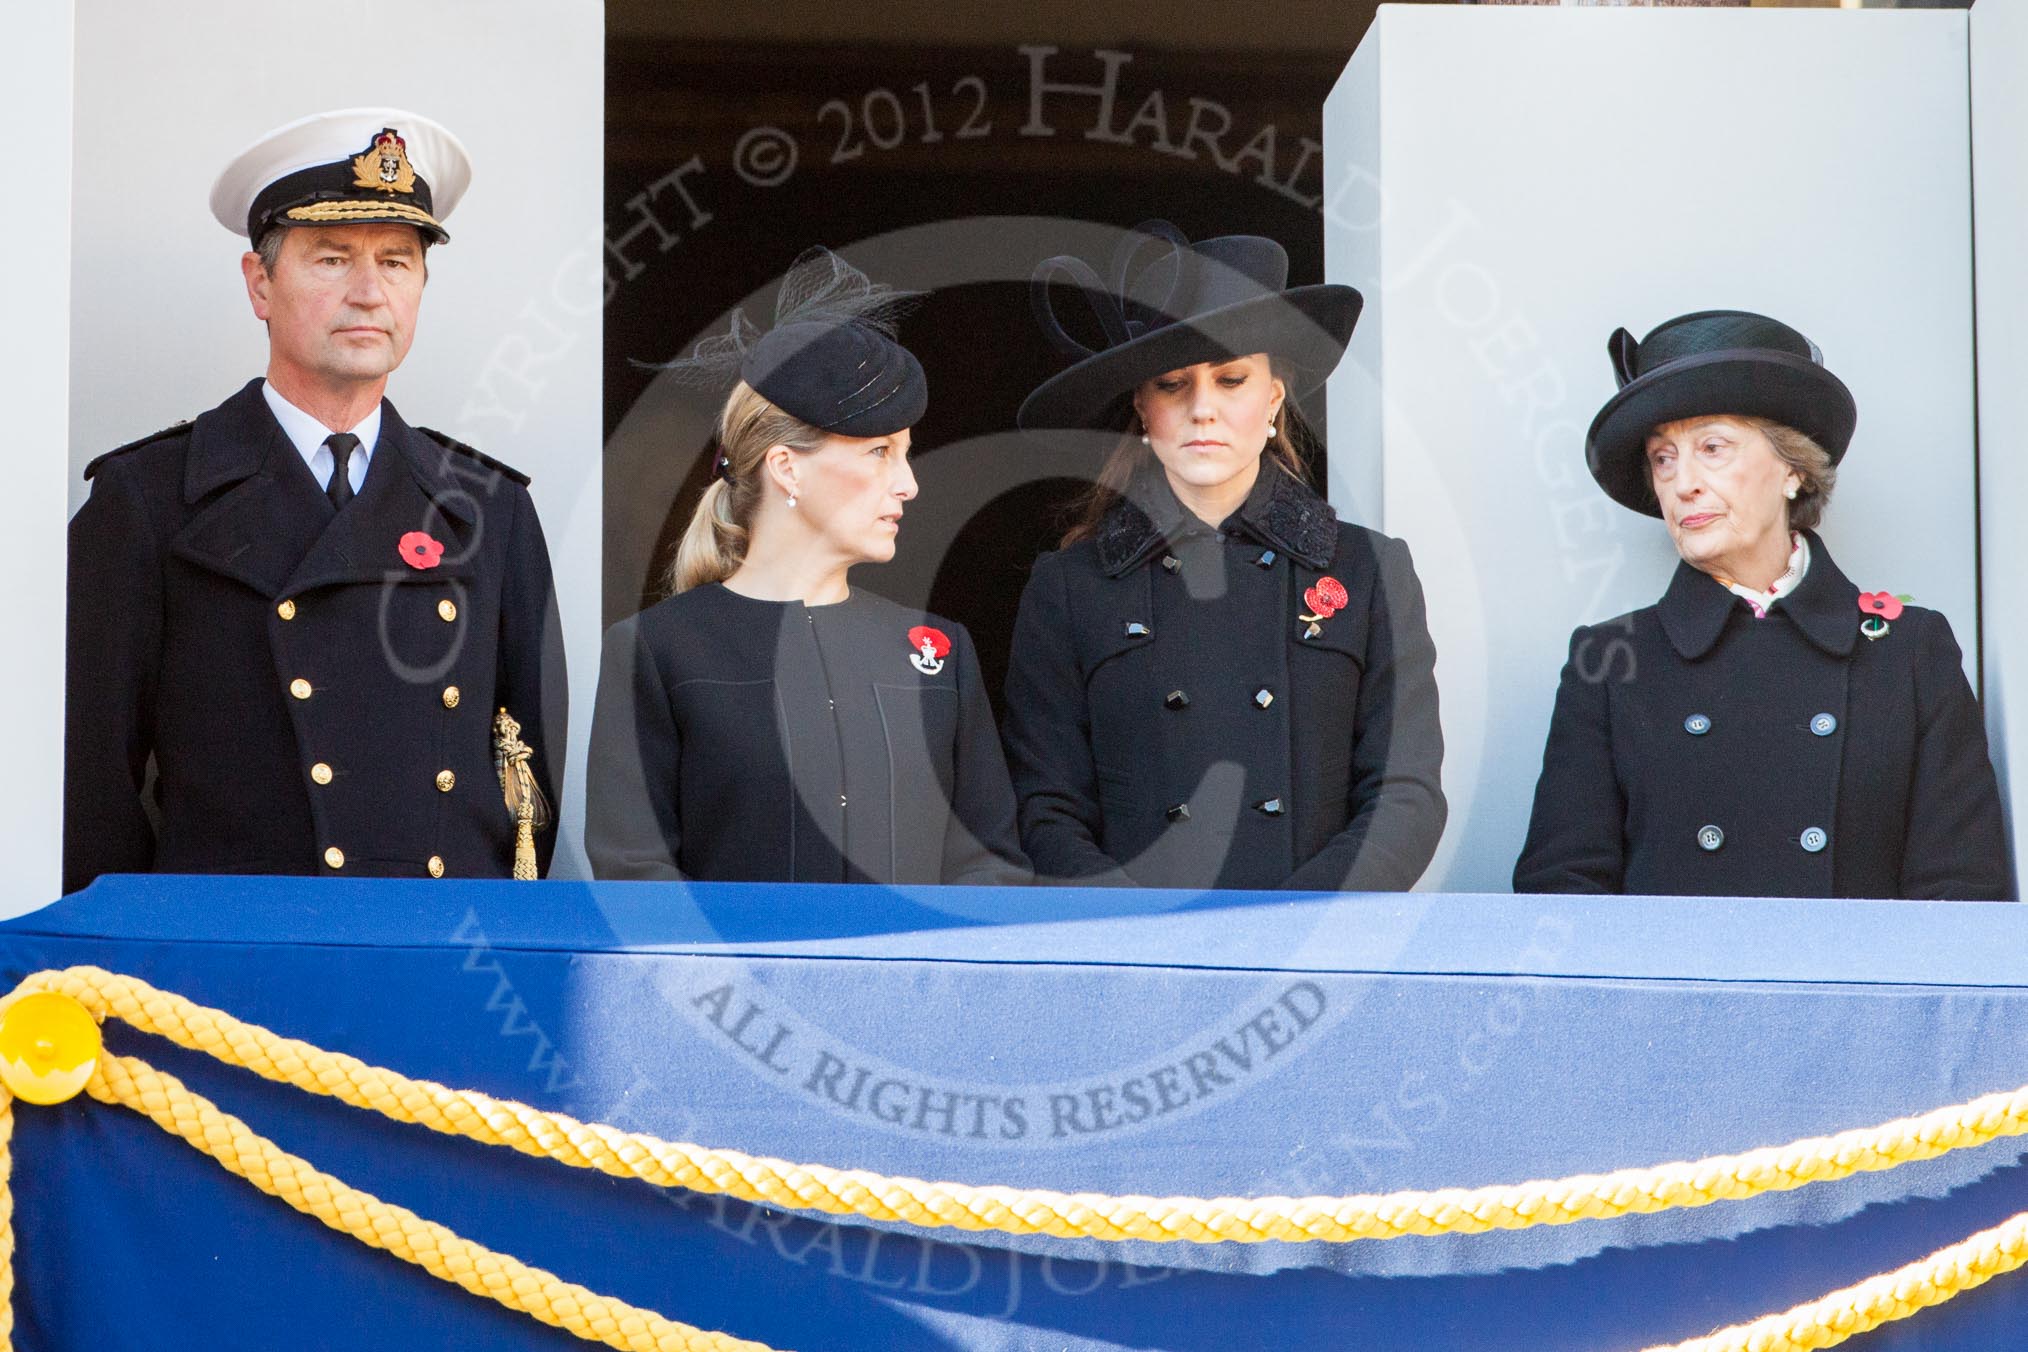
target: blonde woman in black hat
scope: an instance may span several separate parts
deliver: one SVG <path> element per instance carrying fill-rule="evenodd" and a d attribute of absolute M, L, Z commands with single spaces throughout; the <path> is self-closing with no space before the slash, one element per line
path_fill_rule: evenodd
<path fill-rule="evenodd" d="M 1026 882 L 1007 773 L 971 639 L 961 624 L 905 608 L 848 583 L 852 567 L 891 560 L 916 481 L 909 465 L 910 428 L 926 407 L 921 365 L 891 337 L 895 296 L 826 251 L 812 251 L 784 279 L 775 327 L 757 336 L 736 318 L 734 333 L 680 364 L 693 374 L 738 376 L 719 416 L 716 470 L 681 541 L 669 581 L 673 596 L 608 632 L 590 752 L 586 845 L 599 878 L 989 884 Z"/>
<path fill-rule="evenodd" d="M 1638 343 L 1622 329 L 1608 343 L 1620 387 L 1588 432 L 1588 464 L 1601 487 L 1622 506 L 1662 519 L 1683 560 L 1658 604 L 1574 633 L 1559 690 L 1528 836 L 1513 878 L 1517 891 L 1989 899 L 2010 896 L 2000 804 L 1980 714 L 1947 619 L 1884 590 L 1865 592 L 1842 573 L 1817 533 L 1857 419 L 1853 398 L 1803 334 L 1763 315 L 1711 310 L 1669 320 Z"/>
<path fill-rule="evenodd" d="M 1274 241 L 1243 235 L 1188 243 L 1166 223 L 1148 223 L 1122 243 L 1109 285 L 1078 259 L 1050 259 L 1035 276 L 1036 310 L 1053 342 L 1078 360 L 1029 396 L 1019 416 L 1027 429 L 1085 429 L 1115 443 L 1062 549 L 1038 559 L 1020 606 L 1006 691 L 1006 739 L 1022 812 L 1022 839 L 1040 875 L 1057 881 L 1188 888 L 1406 890 L 1430 862 L 1445 820 L 1434 660 L 1419 585 L 1405 544 L 1341 521 L 1310 485 L 1306 433 L 1291 401 L 1318 388 L 1340 359 L 1362 302 L 1347 286 L 1286 287 L 1287 256 Z M 1099 324 L 1097 347 L 1072 339 L 1053 306 L 1058 280 L 1083 290 Z"/>

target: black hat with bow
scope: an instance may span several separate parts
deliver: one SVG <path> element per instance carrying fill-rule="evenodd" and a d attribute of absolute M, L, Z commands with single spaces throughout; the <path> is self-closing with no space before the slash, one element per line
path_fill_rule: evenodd
<path fill-rule="evenodd" d="M 1335 283 L 1287 288 L 1288 257 L 1278 242 L 1259 236 L 1224 236 L 1191 243 L 1169 222 L 1150 221 L 1135 227 L 1114 253 L 1110 285 L 1081 259 L 1061 255 L 1043 262 L 1033 274 L 1031 295 L 1036 316 L 1051 343 L 1076 362 L 1035 389 L 1022 404 L 1017 419 L 1022 428 L 1104 428 L 1118 425 L 1126 396 L 1140 383 L 1173 369 L 1265 352 L 1287 368 L 1290 397 L 1298 399 L 1320 386 L 1340 360 L 1364 302 L 1356 289 Z M 1071 337 L 1055 311 L 1052 286 L 1066 282 L 1082 292 L 1097 322 L 1104 344 L 1096 349 Z"/>
<path fill-rule="evenodd" d="M 1619 389 L 1598 412 L 1587 434 L 1587 459 L 1593 477 L 1611 498 L 1630 509 L 1658 517 L 1661 513 L 1650 483 L 1645 441 L 1657 425 L 1692 417 L 1738 415 L 1765 418 L 1810 436 L 1837 465 L 1844 455 L 1856 425 L 1856 405 L 1848 388 L 1823 365 L 1821 351 L 1796 329 L 1763 315 L 1737 310 L 1711 310 L 1683 315 L 1664 322 L 1637 343 L 1625 328 L 1614 331 L 1607 343 Z"/>
<path fill-rule="evenodd" d="M 918 359 L 894 339 L 898 319 L 919 293 L 903 292 L 875 282 L 836 254 L 818 245 L 801 254 L 780 283 L 773 326 L 764 332 L 735 309 L 729 331 L 698 343 L 690 355 L 660 367 L 698 384 L 729 385 L 738 378 L 778 407 L 819 431 L 854 438 L 888 436 L 916 423 L 927 408 L 927 381 Z"/>

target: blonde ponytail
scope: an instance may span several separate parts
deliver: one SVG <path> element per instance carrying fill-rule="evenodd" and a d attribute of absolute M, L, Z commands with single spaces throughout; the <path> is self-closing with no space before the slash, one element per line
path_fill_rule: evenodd
<path fill-rule="evenodd" d="M 784 411 L 742 381 L 730 393 L 719 417 L 716 455 L 725 461 L 704 491 L 681 538 L 667 578 L 668 590 L 673 594 L 726 579 L 740 567 L 748 552 L 754 518 L 762 496 L 762 465 L 767 451 L 779 444 L 801 453 L 818 449 L 827 435 Z"/>
<path fill-rule="evenodd" d="M 732 488 L 720 477 L 708 484 L 678 545 L 668 582 L 672 594 L 725 579 L 735 571 L 744 557 L 749 532 L 732 517 Z"/>

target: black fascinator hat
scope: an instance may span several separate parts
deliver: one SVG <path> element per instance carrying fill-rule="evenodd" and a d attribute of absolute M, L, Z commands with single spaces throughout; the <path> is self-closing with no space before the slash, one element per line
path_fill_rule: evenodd
<path fill-rule="evenodd" d="M 1711 310 L 1683 315 L 1664 322 L 1637 343 L 1625 328 L 1617 329 L 1607 342 L 1619 389 L 1598 412 L 1587 434 L 1587 459 L 1593 477 L 1611 498 L 1634 511 L 1660 516 L 1646 465 L 1646 439 L 1655 426 L 1680 419 L 1730 414 L 1766 418 L 1812 437 L 1836 465 L 1844 456 L 1856 424 L 1856 405 L 1848 388 L 1823 365 L 1821 351 L 1800 332 L 1767 316 L 1736 310 Z"/>
<path fill-rule="evenodd" d="M 920 293 L 904 292 L 875 283 L 832 251 L 819 246 L 802 253 L 782 280 L 772 326 L 764 332 L 735 310 L 729 332 L 699 342 L 690 355 L 660 367 L 702 384 L 731 384 L 735 375 L 777 406 L 819 431 L 847 437 L 875 437 L 893 434 L 919 421 L 927 406 L 927 383 L 920 362 L 894 339 L 897 321 Z"/>
<path fill-rule="evenodd" d="M 1259 236 L 1224 236 L 1191 243 L 1169 222 L 1151 221 L 1136 226 L 1115 251 L 1109 284 L 1081 259 L 1062 255 L 1039 264 L 1031 283 L 1032 307 L 1048 339 L 1075 363 L 1037 387 L 1022 404 L 1017 419 L 1022 428 L 1102 428 L 1114 423 L 1121 401 L 1141 382 L 1179 367 L 1266 352 L 1290 369 L 1289 394 L 1298 399 L 1319 387 L 1339 362 L 1362 307 L 1362 296 L 1349 286 L 1330 284 L 1286 288 L 1289 258 L 1278 242 Z M 1056 312 L 1051 287 L 1065 282 L 1081 290 L 1100 328 L 1104 345 L 1093 349 L 1069 335 Z"/>

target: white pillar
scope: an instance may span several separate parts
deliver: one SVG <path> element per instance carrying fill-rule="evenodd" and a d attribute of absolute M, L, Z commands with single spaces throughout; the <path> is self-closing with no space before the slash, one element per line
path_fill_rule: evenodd
<path fill-rule="evenodd" d="M 2028 231 L 2028 90 L 2020 76 L 2028 67 L 2028 0 L 1979 0 L 1970 13 L 1972 138 L 1976 264 L 1984 690 L 1989 733 L 2003 789 L 2010 801 L 2010 836 L 2019 884 L 2023 842 L 2028 839 L 2028 379 L 2028 256 L 2021 244 Z"/>
<path fill-rule="evenodd" d="M 0 916 L 19 914 L 56 898 L 60 885 L 65 546 L 69 355 L 72 8 L 68 0 L 44 0 L 10 11 L 6 41 L 0 43 L 0 122 L 11 129 L 9 210 L 0 213 L 0 254 L 11 260 L 6 324 L 0 327 L 0 405 L 7 409 L 9 449 L 5 528 L 0 530 L 0 573 L 11 581 L 0 593 L 0 628 L 9 638 L 9 661 L 0 688 L 5 690 L 5 771 L 0 781 Z"/>

